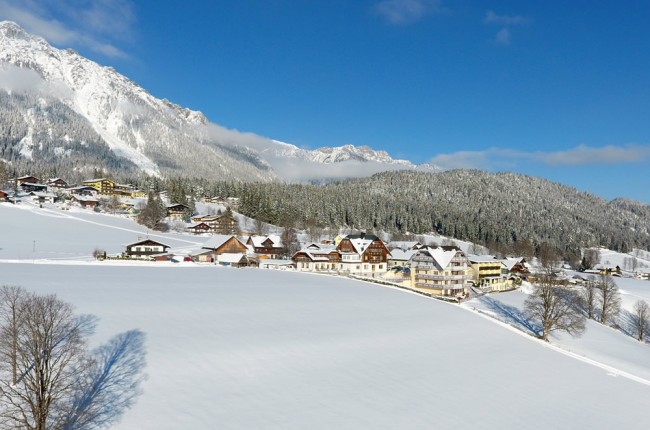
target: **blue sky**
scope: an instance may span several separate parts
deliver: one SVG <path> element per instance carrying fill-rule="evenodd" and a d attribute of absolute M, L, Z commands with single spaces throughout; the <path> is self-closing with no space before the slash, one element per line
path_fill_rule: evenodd
<path fill-rule="evenodd" d="M 609 198 L 624 196 L 650 203 L 650 25 L 650 4 L 645 1 L 546 1 L 542 2 L 443 0 L 261 0 L 172 2 L 139 0 L 0 0 L 0 18 L 13 20 L 59 47 L 71 47 L 101 64 L 110 65 L 157 96 L 202 112 L 214 123 L 311 148 L 349 144 L 369 146 L 418 163 L 432 162 L 447 168 L 459 167 L 518 172 L 547 178 Z"/>

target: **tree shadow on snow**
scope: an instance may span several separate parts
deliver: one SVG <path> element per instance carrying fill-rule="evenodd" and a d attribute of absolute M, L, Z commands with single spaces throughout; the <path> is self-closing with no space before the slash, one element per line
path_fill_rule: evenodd
<path fill-rule="evenodd" d="M 498 319 L 509 324 L 518 329 L 534 336 L 538 336 L 542 330 L 542 326 L 535 323 L 527 318 L 523 311 L 513 306 L 505 304 L 488 296 L 484 296 L 477 299 L 487 306 L 487 309 L 495 313 Z"/>
<path fill-rule="evenodd" d="M 144 333 L 139 330 L 131 330 L 117 335 L 95 350 L 89 363 L 89 372 L 83 372 L 84 377 L 78 381 L 78 394 L 73 400 L 70 414 L 65 421 L 64 430 L 80 429 L 103 428 L 118 421 L 126 410 L 132 406 L 141 392 L 140 385 L 147 378 L 144 373 L 145 359 Z"/>

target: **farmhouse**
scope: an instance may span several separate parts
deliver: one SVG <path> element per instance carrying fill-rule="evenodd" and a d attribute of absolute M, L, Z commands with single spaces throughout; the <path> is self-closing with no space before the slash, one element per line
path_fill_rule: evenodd
<path fill-rule="evenodd" d="M 298 270 L 303 271 L 317 272 L 324 271 L 338 271 L 340 259 L 340 254 L 334 245 L 312 243 L 294 254 L 292 259 L 295 263 Z"/>
<path fill-rule="evenodd" d="M 251 235 L 245 244 L 252 248 L 253 252 L 262 258 L 268 258 L 275 259 L 284 253 L 284 248 L 281 244 L 280 237 L 276 235 L 270 236 Z"/>
<path fill-rule="evenodd" d="M 50 178 L 47 182 L 46 180 L 46 185 L 50 188 L 56 188 L 60 189 L 68 187 L 68 183 L 64 180 L 62 178 L 56 177 L 58 178 Z"/>
<path fill-rule="evenodd" d="M 245 244 L 241 242 L 238 238 L 232 235 L 213 235 L 209 240 L 202 245 L 202 249 L 207 250 L 193 256 L 198 261 L 206 262 L 213 261 L 218 261 L 218 256 L 225 253 L 234 253 L 232 254 L 240 253 L 245 254 L 248 249 Z"/>
<path fill-rule="evenodd" d="M 150 239 L 146 239 L 126 246 L 126 250 L 125 255 L 131 258 L 140 258 L 149 259 L 156 255 L 161 254 L 165 254 L 170 246 L 161 243 Z"/>
<path fill-rule="evenodd" d="M 382 241 L 374 235 L 363 233 L 345 236 L 336 247 L 341 256 L 339 267 L 340 271 L 352 274 L 374 275 L 386 272 L 388 267 L 387 260 L 390 253 Z"/>

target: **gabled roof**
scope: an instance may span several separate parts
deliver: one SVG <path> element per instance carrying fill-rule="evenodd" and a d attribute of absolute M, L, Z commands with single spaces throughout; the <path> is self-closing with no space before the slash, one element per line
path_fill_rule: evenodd
<path fill-rule="evenodd" d="M 409 249 L 405 251 L 399 248 L 396 248 L 391 251 L 390 256 L 391 254 L 390 260 L 405 261 L 409 261 L 412 256 L 416 254 L 418 250 L 410 249 Z"/>
<path fill-rule="evenodd" d="M 246 259 L 246 258 L 245 254 L 241 253 L 223 253 L 217 256 L 217 261 L 221 263 L 238 263 Z"/>
<path fill-rule="evenodd" d="M 276 235 L 270 235 L 266 236 L 258 235 L 252 235 L 248 238 L 254 247 L 264 247 L 264 242 L 269 239 L 272 243 L 272 247 L 281 247 L 280 242 L 280 236 Z"/>
<path fill-rule="evenodd" d="M 522 263 L 523 259 L 524 258 L 518 257 L 520 258 L 513 257 L 515 258 L 508 258 L 501 260 L 504 265 L 508 270 L 512 270 L 512 269 L 516 264 L 521 263 Z"/>
<path fill-rule="evenodd" d="M 163 246 L 163 248 L 170 248 L 170 246 L 151 239 L 146 239 L 135 242 L 137 243 L 128 244 L 127 247 L 132 247 L 149 243 L 153 245 Z"/>
<path fill-rule="evenodd" d="M 239 242 L 245 247 L 245 246 L 236 236 L 232 235 L 226 235 L 218 234 L 213 236 L 201 246 L 205 249 L 215 249 L 215 250 L 219 248 L 223 245 L 229 240 L 233 238 Z"/>
<path fill-rule="evenodd" d="M 468 255 L 468 260 L 472 263 L 492 263 L 501 262 L 501 260 L 496 259 L 494 256 L 490 255 L 470 255 L 469 257 Z"/>
<path fill-rule="evenodd" d="M 449 265 L 451 261 L 460 250 L 456 249 L 445 249 L 441 247 L 431 248 L 433 247 L 425 247 L 420 249 L 417 253 L 425 253 L 432 257 L 437 265 L 442 269 L 446 269 Z"/>

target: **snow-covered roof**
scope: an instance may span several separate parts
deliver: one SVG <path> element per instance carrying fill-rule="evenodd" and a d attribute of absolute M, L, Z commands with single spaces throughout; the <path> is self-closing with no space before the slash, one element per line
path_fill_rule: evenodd
<path fill-rule="evenodd" d="M 238 239 L 232 235 L 227 235 L 217 234 L 212 236 L 209 240 L 204 243 L 202 247 L 208 249 L 217 249 L 225 243 L 232 238 Z"/>
<path fill-rule="evenodd" d="M 446 269 L 449 264 L 454 257 L 460 250 L 454 249 L 444 249 L 440 247 L 433 248 L 429 246 L 422 248 L 418 252 L 425 252 L 430 255 L 441 269 Z"/>
<path fill-rule="evenodd" d="M 417 250 L 409 249 L 405 251 L 399 248 L 396 248 L 391 251 L 390 256 L 391 254 L 390 260 L 407 261 L 415 254 L 417 253 Z"/>
<path fill-rule="evenodd" d="M 270 235 L 266 236 L 260 235 L 252 235 L 251 234 L 250 239 L 253 243 L 254 248 L 255 247 L 264 247 L 263 242 L 264 242 L 268 239 L 272 241 L 273 243 L 273 247 L 281 247 L 281 243 L 280 236 L 278 235 Z"/>
<path fill-rule="evenodd" d="M 501 261 L 508 270 L 512 270 L 513 267 L 517 264 L 522 262 L 523 258 L 519 257 L 520 258 L 514 257 L 512 258 L 506 258 L 502 260 Z"/>
<path fill-rule="evenodd" d="M 245 259 L 245 254 L 241 253 L 223 253 L 217 256 L 217 261 L 221 263 L 239 263 L 244 257 Z"/>
<path fill-rule="evenodd" d="M 491 262 L 489 263 L 501 262 L 501 260 L 496 259 L 494 256 L 490 255 L 468 255 L 468 260 L 473 263 L 486 263 Z"/>

